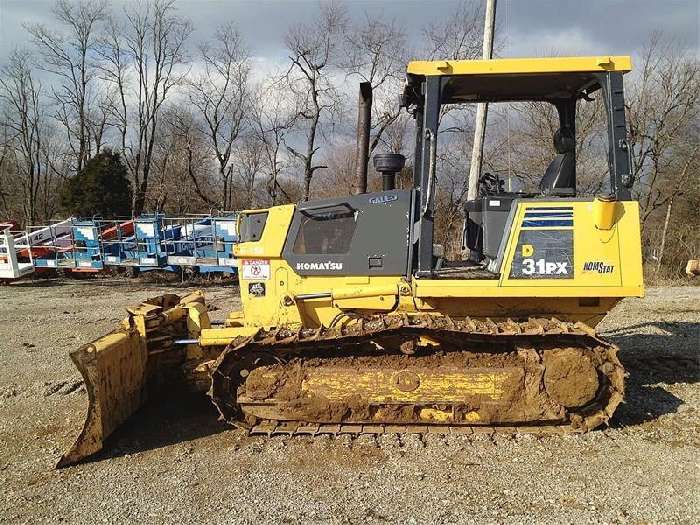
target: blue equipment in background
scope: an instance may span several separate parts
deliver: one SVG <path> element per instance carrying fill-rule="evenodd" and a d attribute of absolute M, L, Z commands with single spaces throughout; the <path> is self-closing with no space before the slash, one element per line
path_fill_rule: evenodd
<path fill-rule="evenodd" d="M 177 231 L 179 235 L 173 235 L 165 240 L 168 265 L 189 267 L 197 273 L 222 273 L 236 275 L 237 271 L 233 250 L 234 245 L 238 242 L 237 219 L 235 215 L 217 217 L 168 219 L 173 222 L 170 226 L 166 226 L 166 230 Z"/>
<path fill-rule="evenodd" d="M 71 218 L 49 226 L 35 227 L 27 233 L 26 237 L 34 242 L 29 242 L 34 267 L 38 269 L 63 269 L 73 272 L 97 272 L 109 267 L 120 267 L 133 268 L 135 273 L 156 270 L 208 274 L 218 274 L 236 277 L 238 272 L 233 252 L 238 239 L 236 214 L 227 214 L 220 216 L 193 216 L 173 218 L 160 213 L 142 215 L 132 220 L 75 219 Z"/>
<path fill-rule="evenodd" d="M 104 268 L 101 245 L 101 232 L 98 224 L 93 220 L 70 219 L 70 227 L 64 231 L 52 227 L 48 229 L 50 238 L 37 245 L 32 246 L 32 251 L 35 255 L 33 260 L 35 268 L 62 269 L 79 272 L 95 272 Z"/>
<path fill-rule="evenodd" d="M 237 227 L 237 216 L 233 214 L 220 217 L 204 216 L 172 218 L 161 214 L 144 214 L 133 221 L 133 235 L 129 236 L 120 235 L 112 242 L 103 244 L 112 246 L 111 253 L 105 253 L 106 265 L 132 267 L 142 271 L 159 270 L 177 272 L 188 270 L 193 273 L 217 273 L 237 276 L 237 270 L 233 253 L 233 246 L 238 242 Z"/>

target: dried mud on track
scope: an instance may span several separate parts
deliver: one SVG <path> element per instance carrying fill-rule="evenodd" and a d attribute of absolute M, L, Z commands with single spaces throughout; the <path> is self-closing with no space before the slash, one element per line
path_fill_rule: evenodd
<path fill-rule="evenodd" d="M 520 522 L 696 523 L 700 514 L 699 424 L 700 420 L 700 288 L 654 288 L 644 300 L 625 300 L 598 329 L 621 347 L 620 358 L 630 374 L 627 383 L 627 402 L 619 408 L 610 428 L 580 436 L 552 436 L 450 435 L 313 438 L 252 437 L 219 423 L 207 400 L 173 395 L 148 405 L 111 439 L 104 454 L 95 461 L 59 471 L 52 469 L 61 452 L 71 443 L 80 426 L 88 399 L 66 353 L 110 329 L 123 315 L 123 307 L 164 291 L 187 292 L 187 288 L 121 281 L 48 281 L 0 287 L 0 523 L 148 521 L 152 523 L 208 522 L 213 523 L 443 523 Z M 208 286 L 205 291 L 218 319 L 238 304 L 236 287 Z"/>

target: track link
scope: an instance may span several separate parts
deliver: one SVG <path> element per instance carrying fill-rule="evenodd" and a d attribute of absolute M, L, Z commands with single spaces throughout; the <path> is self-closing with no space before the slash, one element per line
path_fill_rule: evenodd
<path fill-rule="evenodd" d="M 356 436 L 361 435 L 404 434 L 415 434 L 422 435 L 429 434 L 444 435 L 499 434 L 511 435 L 517 433 L 524 433 L 538 435 L 547 435 L 572 433 L 571 425 L 512 426 L 470 425 L 358 425 L 305 424 L 273 421 L 267 421 L 249 428 L 250 435 L 283 436 L 312 436 L 329 435 L 333 436 L 346 435 Z"/>

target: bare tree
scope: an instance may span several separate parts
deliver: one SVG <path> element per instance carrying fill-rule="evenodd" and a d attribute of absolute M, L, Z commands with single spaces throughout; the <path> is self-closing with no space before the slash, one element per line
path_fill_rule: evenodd
<path fill-rule="evenodd" d="M 339 45 L 347 24 L 346 12 L 336 4 L 321 4 L 320 12 L 317 18 L 309 24 L 299 24 L 290 29 L 285 38 L 291 64 L 286 75 L 286 80 L 290 89 L 299 100 L 298 119 L 306 124 L 306 143 L 303 150 L 287 145 L 288 151 L 303 163 L 304 170 L 303 201 L 309 200 L 311 182 L 315 171 L 327 167 L 314 162 L 314 158 L 320 147 L 318 143 L 319 126 L 323 115 L 336 113 L 340 106 L 340 96 L 331 75 L 332 63 L 337 57 Z"/>
<path fill-rule="evenodd" d="M 41 102 L 42 90 L 41 84 L 35 79 L 31 67 L 31 55 L 24 51 L 15 51 L 10 55 L 7 66 L 3 67 L 0 76 L 0 98 L 4 106 L 3 120 L 9 131 L 8 143 L 12 148 L 16 171 L 21 189 L 23 214 L 26 223 L 33 224 L 40 215 L 38 207 L 40 191 L 45 173 L 42 159 L 45 117 Z"/>
<path fill-rule="evenodd" d="M 222 182 L 221 209 L 231 209 L 230 190 L 233 168 L 231 164 L 233 147 L 239 136 L 243 127 L 249 104 L 248 83 L 249 70 L 248 53 L 237 30 L 231 23 L 216 29 L 213 44 L 201 44 L 200 49 L 200 58 L 204 67 L 203 72 L 191 83 L 189 99 L 200 115 L 204 123 L 202 131 L 208 139 L 218 164 L 218 173 Z"/>
<path fill-rule="evenodd" d="M 548 102 L 521 102 L 494 105 L 490 114 L 489 132 L 490 138 L 484 161 L 485 170 L 505 178 L 518 179 L 529 189 L 535 191 L 548 165 L 556 154 L 553 144 L 553 135 L 559 127 L 559 117 L 555 106 Z M 577 193 L 584 195 L 593 195 L 601 192 L 608 181 L 606 123 L 605 109 L 601 98 L 595 94 L 596 101 L 580 101 L 577 106 L 576 124 Z"/>
<path fill-rule="evenodd" d="M 345 48 L 347 55 L 341 65 L 347 72 L 348 76 L 371 84 L 373 91 L 373 120 L 371 126 L 373 131 L 369 150 L 371 154 L 382 140 L 384 133 L 399 117 L 401 109 L 398 102 L 398 94 L 404 81 L 406 64 L 408 57 L 406 36 L 403 30 L 392 21 L 386 21 L 366 14 L 364 22 L 347 33 Z"/>
<path fill-rule="evenodd" d="M 474 105 L 450 105 L 441 107 L 441 132 L 444 146 L 438 151 L 439 175 L 437 183 L 436 205 L 439 211 L 437 214 L 436 235 L 450 257 L 458 257 L 461 250 L 461 239 L 458 233 L 463 219 L 464 203 L 467 197 L 469 163 L 472 147 Z M 451 15 L 438 22 L 429 23 L 423 30 L 424 41 L 421 56 L 431 60 L 455 60 L 480 58 L 482 54 L 483 13 L 479 4 L 471 3 L 463 0 Z"/>
<path fill-rule="evenodd" d="M 187 60 L 184 46 L 192 31 L 191 23 L 175 14 L 175 0 L 153 0 L 143 4 L 128 5 L 125 9 L 125 22 L 122 26 L 116 20 L 111 20 L 101 46 L 101 54 L 104 61 L 102 68 L 102 77 L 113 86 L 115 92 L 110 107 L 111 116 L 119 132 L 123 157 L 134 183 L 133 213 L 138 214 L 143 211 L 151 170 L 156 136 L 164 103 L 168 100 L 176 86 L 182 85 L 187 73 L 184 68 Z"/>
<path fill-rule="evenodd" d="M 106 133 L 111 124 L 110 120 L 111 108 L 114 103 L 111 97 L 112 94 L 103 89 L 95 99 L 94 107 L 89 108 L 87 123 L 89 135 L 91 141 L 90 156 L 94 152 L 95 154 L 101 151 L 106 142 Z"/>
<path fill-rule="evenodd" d="M 289 203 L 290 199 L 279 182 L 279 178 L 286 165 L 286 160 L 283 155 L 283 149 L 286 137 L 295 124 L 297 116 L 296 108 L 290 105 L 288 98 L 278 82 L 265 82 L 258 84 L 254 90 L 256 95 L 251 104 L 250 124 L 253 137 L 261 144 L 265 162 L 265 169 L 267 173 L 266 189 L 272 205 L 278 203 L 278 195 L 280 191 Z"/>
<path fill-rule="evenodd" d="M 66 29 L 65 34 L 55 31 L 42 24 L 26 26 L 41 57 L 41 67 L 56 76 L 58 82 L 52 83 L 52 94 L 56 103 L 55 117 L 63 127 L 73 158 L 72 169 L 77 172 L 81 170 L 87 160 L 99 147 L 91 134 L 92 128 L 90 107 L 94 102 L 93 86 L 95 81 L 96 66 L 94 61 L 98 38 L 99 25 L 104 20 L 106 12 L 106 0 L 82 0 L 75 2 L 68 0 L 57 0 L 52 10 L 53 17 Z"/>
<path fill-rule="evenodd" d="M 0 217 L 9 220 L 12 215 L 12 192 L 11 194 L 12 181 L 16 179 L 10 167 L 13 156 L 13 148 L 10 130 L 7 122 L 3 119 L 0 123 L 0 128 L 2 131 L 2 142 L 0 146 L 0 202 L 2 205 L 2 214 Z"/>
<path fill-rule="evenodd" d="M 216 162 L 211 156 L 211 151 L 206 139 L 199 130 L 199 123 L 190 108 L 185 105 L 169 104 L 164 110 L 155 141 L 151 177 L 146 201 L 149 209 L 178 214 L 216 209 L 218 205 L 209 196 L 218 193 L 213 176 Z"/>
<path fill-rule="evenodd" d="M 236 170 L 238 177 L 242 184 L 242 199 L 239 198 L 235 204 L 241 205 L 248 209 L 252 208 L 255 203 L 255 193 L 256 181 L 264 168 L 265 158 L 264 145 L 252 136 L 246 138 L 236 152 Z M 234 199 L 231 195 L 228 200 L 234 204 Z"/>
<path fill-rule="evenodd" d="M 350 143 L 340 143 L 333 146 L 325 157 L 325 161 L 328 165 L 328 169 L 322 171 L 318 176 L 318 188 L 314 194 L 319 198 L 328 198 L 352 194 L 356 160 L 356 148 L 354 144 Z M 368 185 L 369 191 L 380 191 L 380 177 L 368 178 Z"/>
<path fill-rule="evenodd" d="M 382 142 L 388 151 L 394 153 L 403 153 L 409 161 L 412 161 L 414 153 L 413 149 L 415 144 L 415 137 L 413 117 L 405 111 L 400 113 L 391 125 L 385 131 L 383 135 Z"/>
<path fill-rule="evenodd" d="M 700 162 L 699 142 L 697 132 L 697 120 L 700 110 L 700 71 L 698 59 L 692 54 L 684 53 L 680 46 L 658 34 L 653 34 L 644 52 L 641 65 L 633 82 L 629 85 L 627 110 L 630 129 L 630 140 L 632 148 L 632 174 L 635 180 L 635 193 L 640 202 L 643 228 L 658 209 L 666 207 L 678 196 L 684 192 L 692 174 L 697 173 Z"/>
<path fill-rule="evenodd" d="M 425 46 L 424 55 L 431 60 L 447 59 L 451 60 L 480 58 L 482 53 L 483 12 L 479 3 L 469 3 L 463 0 L 452 15 L 442 18 L 440 22 L 428 24 L 424 29 Z"/>

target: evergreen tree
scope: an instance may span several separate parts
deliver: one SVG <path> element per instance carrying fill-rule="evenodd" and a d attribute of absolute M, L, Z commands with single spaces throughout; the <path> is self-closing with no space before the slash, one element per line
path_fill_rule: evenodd
<path fill-rule="evenodd" d="M 87 161 L 82 171 L 65 183 L 61 195 L 61 204 L 66 212 L 76 216 L 85 217 L 100 216 L 106 218 L 112 218 L 131 215 L 132 194 L 131 185 L 127 175 L 127 170 L 120 157 L 119 153 L 106 149 Z"/>

